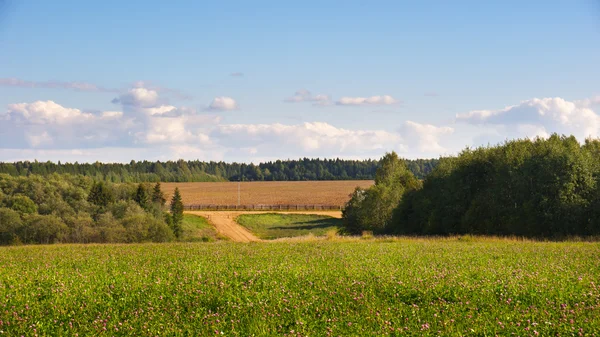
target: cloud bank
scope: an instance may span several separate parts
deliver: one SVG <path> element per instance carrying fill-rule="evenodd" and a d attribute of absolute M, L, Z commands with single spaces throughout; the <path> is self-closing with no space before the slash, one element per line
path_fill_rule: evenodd
<path fill-rule="evenodd" d="M 545 137 L 554 132 L 576 135 L 580 139 L 600 136 L 600 116 L 595 110 L 600 104 L 600 98 L 594 97 L 571 101 L 561 98 L 535 98 L 497 109 L 467 111 L 456 115 L 454 121 L 444 124 L 423 123 L 413 120 L 407 120 L 400 124 L 376 129 L 363 128 L 355 129 L 318 121 L 299 123 L 222 123 L 225 112 L 240 109 L 238 102 L 229 96 L 218 96 L 202 111 L 169 103 L 157 89 L 138 84 L 120 93 L 113 99 L 114 109 L 90 112 L 49 100 L 8 104 L 0 114 L 0 160 L 46 160 L 111 161 L 188 159 L 242 161 L 250 161 L 306 157 L 377 158 L 392 150 L 408 158 L 436 157 L 442 154 L 453 154 L 468 146 L 494 144 L 510 138 Z M 379 105 L 394 104 L 399 102 L 390 96 L 342 97 L 337 103 L 343 105 Z M 309 102 L 315 104 L 332 101 L 328 96 L 311 94 L 308 90 L 299 90 L 285 101 L 290 103 Z"/>

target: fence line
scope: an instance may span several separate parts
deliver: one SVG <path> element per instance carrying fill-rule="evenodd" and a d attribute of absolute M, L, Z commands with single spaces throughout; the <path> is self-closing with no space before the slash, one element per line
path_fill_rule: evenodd
<path fill-rule="evenodd" d="M 228 205 L 206 204 L 196 204 L 194 205 L 184 205 L 184 210 L 188 211 L 201 210 L 283 210 L 287 211 L 300 210 L 341 210 L 344 206 L 336 205 Z"/>

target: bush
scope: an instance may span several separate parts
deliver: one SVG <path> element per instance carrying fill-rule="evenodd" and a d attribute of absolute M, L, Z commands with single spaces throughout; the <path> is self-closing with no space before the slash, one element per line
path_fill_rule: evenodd
<path fill-rule="evenodd" d="M 19 239 L 18 235 L 22 230 L 23 224 L 21 219 L 19 213 L 11 209 L 5 208 L 0 208 L 0 244 L 4 245 L 13 243 Z"/>
<path fill-rule="evenodd" d="M 68 234 L 68 227 L 63 223 L 61 219 L 53 215 L 45 215 L 34 214 L 26 216 L 25 225 L 23 231 L 23 241 L 27 243 L 40 243 L 44 244 L 57 243 L 64 241 Z"/>
<path fill-rule="evenodd" d="M 7 199 L 6 205 L 10 208 L 22 214 L 33 214 L 37 212 L 37 207 L 33 200 L 28 197 L 24 195 L 16 195 Z"/>

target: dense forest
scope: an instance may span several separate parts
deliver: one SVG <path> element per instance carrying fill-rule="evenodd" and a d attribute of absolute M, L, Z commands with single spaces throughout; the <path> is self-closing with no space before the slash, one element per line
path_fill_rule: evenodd
<path fill-rule="evenodd" d="M 547 139 L 515 140 L 496 146 L 464 150 L 457 156 L 442 158 L 434 170 L 421 181 L 415 178 L 394 152 L 385 156 L 377 173 L 374 186 L 365 190 L 357 189 L 343 211 L 345 232 L 358 234 L 362 231 L 371 231 L 379 233 L 413 235 L 448 235 L 452 234 L 513 235 L 529 237 L 559 237 L 600 235 L 600 140 L 588 140 L 581 145 L 575 137 L 560 136 L 555 134 Z"/>
<path fill-rule="evenodd" d="M 152 186 L 145 184 L 115 184 L 103 182 L 94 182 L 92 178 L 80 175 L 52 174 L 46 176 L 32 175 L 25 177 L 13 177 L 6 174 L 0 174 L 0 244 L 41 243 L 102 243 L 161 242 L 175 240 L 181 233 L 183 206 L 179 192 L 175 193 L 169 209 L 159 184 Z"/>
<path fill-rule="evenodd" d="M 374 160 L 310 159 L 306 158 L 298 160 L 290 160 L 261 163 L 257 165 L 240 163 L 189 161 L 182 160 L 161 162 L 133 161 L 127 164 L 115 163 L 60 163 L 29 161 L 10 163 L 0 163 L 0 174 L 4 173 L 13 176 L 25 176 L 34 175 L 47 176 L 55 173 L 62 174 L 81 175 L 92 178 L 97 181 L 103 181 L 115 183 L 128 182 L 192 182 L 215 181 L 289 181 L 312 180 L 373 180 L 380 161 Z M 434 169 L 437 164 L 437 159 L 406 160 L 408 167 L 417 178 L 421 179 Z"/>

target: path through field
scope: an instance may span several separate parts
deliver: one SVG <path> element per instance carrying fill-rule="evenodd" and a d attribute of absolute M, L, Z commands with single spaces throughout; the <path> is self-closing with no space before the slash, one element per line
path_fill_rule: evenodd
<path fill-rule="evenodd" d="M 261 240 L 244 227 L 238 224 L 235 220 L 239 215 L 246 214 L 260 214 L 269 213 L 292 214 L 308 214 L 325 215 L 337 218 L 341 218 L 341 211 L 319 211 L 297 212 L 248 211 L 191 211 L 185 213 L 201 216 L 207 218 L 210 223 L 216 228 L 217 232 L 229 238 L 235 242 L 256 242 Z"/>

